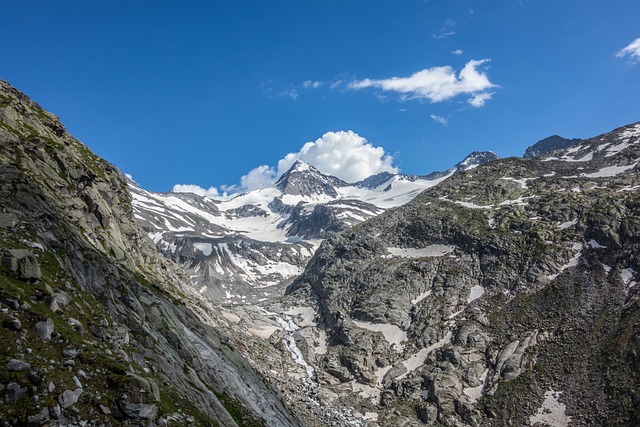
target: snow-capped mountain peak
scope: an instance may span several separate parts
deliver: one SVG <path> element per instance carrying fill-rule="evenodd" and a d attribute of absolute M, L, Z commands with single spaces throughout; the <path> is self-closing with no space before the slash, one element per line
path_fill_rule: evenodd
<path fill-rule="evenodd" d="M 281 176 L 275 184 L 275 188 L 281 191 L 285 194 L 294 195 L 305 196 L 326 195 L 334 198 L 339 196 L 338 188 L 347 184 L 343 181 L 333 176 L 322 174 L 316 167 L 299 160 L 294 163 L 290 169 Z"/>

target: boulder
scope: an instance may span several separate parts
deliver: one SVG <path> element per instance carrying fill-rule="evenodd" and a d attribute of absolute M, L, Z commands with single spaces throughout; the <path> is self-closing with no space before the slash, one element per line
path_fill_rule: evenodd
<path fill-rule="evenodd" d="M 32 367 L 29 363 L 16 359 L 11 359 L 7 364 L 7 370 L 10 371 L 24 371 L 28 370 Z"/>
<path fill-rule="evenodd" d="M 1 260 L 3 265 L 8 269 L 16 273 L 21 280 L 37 280 L 43 275 L 36 257 L 31 251 L 24 249 L 9 249 L 1 251 Z"/>
<path fill-rule="evenodd" d="M 51 318 L 46 318 L 48 319 L 35 323 L 34 330 L 37 336 L 44 341 L 49 341 L 54 330 L 54 324 Z"/>
<path fill-rule="evenodd" d="M 66 390 L 58 397 L 58 401 L 61 407 L 65 409 L 73 405 L 77 402 L 81 395 L 83 391 L 81 388 L 78 388 L 74 390 Z"/>
<path fill-rule="evenodd" d="M 27 389 L 26 387 L 22 387 L 18 384 L 14 382 L 7 384 L 5 392 L 5 403 L 12 405 L 18 402 L 22 396 L 26 393 Z"/>
<path fill-rule="evenodd" d="M 49 411 L 46 407 L 42 411 L 34 415 L 28 416 L 27 421 L 27 427 L 39 427 L 44 425 L 48 423 L 49 419 Z"/>

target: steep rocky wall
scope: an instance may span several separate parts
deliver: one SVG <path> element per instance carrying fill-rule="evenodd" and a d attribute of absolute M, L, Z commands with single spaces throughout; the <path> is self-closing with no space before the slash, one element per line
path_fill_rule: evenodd
<path fill-rule="evenodd" d="M 69 135 L 57 119 L 5 82 L 0 82 L 0 240 L 3 261 L 0 272 L 2 309 L 0 391 L 3 398 L 0 420 L 14 424 L 64 424 L 73 422 L 110 423 L 150 422 L 230 426 L 243 425 L 295 425 L 299 423 L 284 408 L 277 393 L 271 390 L 228 342 L 228 338 L 203 323 L 185 306 L 189 298 L 178 290 L 184 275 L 155 251 L 151 243 L 133 221 L 131 200 L 121 173 Z"/>

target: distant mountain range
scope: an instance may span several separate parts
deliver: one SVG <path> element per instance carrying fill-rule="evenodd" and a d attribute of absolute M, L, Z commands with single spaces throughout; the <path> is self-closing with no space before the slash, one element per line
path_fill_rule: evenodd
<path fill-rule="evenodd" d="M 229 200 L 216 200 L 188 193 L 154 193 L 146 191 L 130 180 L 129 187 L 133 198 L 136 219 L 152 238 L 159 251 L 185 268 L 192 279 L 190 283 L 204 298 L 229 303 L 257 302 L 282 293 L 285 287 L 302 271 L 322 240 L 375 216 L 391 208 L 405 204 L 423 191 L 456 174 L 470 170 L 482 164 L 499 159 L 492 151 L 474 151 L 452 168 L 423 175 L 394 174 L 383 172 L 351 184 L 329 175 L 325 175 L 312 165 L 297 160 L 277 181 L 272 187 L 241 194 Z M 538 142 L 528 149 L 525 155 L 539 155 L 580 142 L 555 136 Z"/>
<path fill-rule="evenodd" d="M 129 181 L 136 220 L 148 233 L 161 253 L 182 265 L 192 279 L 190 285 L 207 299 L 232 303 L 256 302 L 281 293 L 293 278 L 300 274 L 322 240 L 392 208 L 408 202 L 425 189 L 436 185 L 448 177 L 474 168 L 483 163 L 499 158 L 489 151 L 472 153 L 453 167 L 443 172 L 435 172 L 424 176 L 382 173 L 352 184 L 322 173 L 312 165 L 297 160 L 277 181 L 272 187 L 244 193 L 226 201 L 216 200 L 188 193 L 151 193 Z"/>

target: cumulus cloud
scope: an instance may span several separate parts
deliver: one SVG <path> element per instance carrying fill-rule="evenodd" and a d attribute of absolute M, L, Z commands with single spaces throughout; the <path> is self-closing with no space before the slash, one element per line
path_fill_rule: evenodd
<path fill-rule="evenodd" d="M 496 87 L 489 79 L 486 73 L 478 69 L 481 65 L 488 63 L 490 59 L 468 61 L 458 75 L 452 66 L 441 66 L 425 69 L 417 72 L 408 77 L 393 77 L 386 79 L 367 79 L 350 82 L 348 88 L 354 90 L 369 88 L 377 88 L 387 91 L 397 92 L 408 98 L 427 99 L 432 102 L 442 102 L 463 94 L 471 96 L 470 103 L 475 106 L 482 106 L 486 100 L 490 99 L 491 95 L 486 92 L 488 89 Z"/>
<path fill-rule="evenodd" d="M 315 166 L 320 172 L 337 177 L 347 182 L 356 182 L 375 174 L 382 172 L 398 173 L 398 168 L 393 165 L 393 157 L 385 153 L 383 147 L 375 147 L 364 138 L 352 131 L 341 131 L 337 132 L 328 132 L 313 142 L 308 142 L 297 152 L 288 154 L 279 161 L 276 167 L 271 167 L 264 165 L 255 168 L 241 178 L 240 186 L 244 192 L 268 187 L 274 184 L 279 177 L 291 168 L 296 161 L 300 160 Z"/>
<path fill-rule="evenodd" d="M 478 93 L 472 96 L 468 101 L 471 106 L 478 108 L 484 106 L 486 102 L 487 101 L 491 99 L 493 94 L 491 93 L 485 92 L 481 92 L 483 93 Z"/>
<path fill-rule="evenodd" d="M 640 61 L 640 38 L 638 38 L 633 41 L 627 46 L 617 52 L 616 55 L 618 58 L 628 57 L 634 62 Z"/>
<path fill-rule="evenodd" d="M 398 168 L 393 165 L 394 158 L 381 147 L 375 147 L 364 138 L 352 131 L 326 132 L 322 137 L 303 145 L 299 151 L 288 154 L 278 161 L 277 166 L 260 165 L 241 177 L 239 185 L 220 187 L 222 192 L 215 187 L 206 189 L 196 185 L 190 185 L 178 184 L 173 187 L 172 192 L 188 192 L 217 199 L 223 199 L 231 197 L 238 193 L 271 187 L 283 173 L 289 170 L 298 159 L 314 166 L 322 173 L 335 176 L 347 182 L 356 182 L 375 174 L 382 172 L 398 173 Z"/>
<path fill-rule="evenodd" d="M 445 118 L 444 117 L 433 114 L 430 115 L 430 116 L 434 121 L 443 125 L 447 125 L 448 124 L 448 120 Z"/>
<path fill-rule="evenodd" d="M 226 195 L 220 193 L 218 189 L 212 186 L 206 189 L 197 185 L 187 184 L 178 184 L 173 187 L 171 191 L 177 193 L 192 193 L 200 196 L 218 199 Z"/>
<path fill-rule="evenodd" d="M 383 147 L 376 147 L 371 144 L 363 137 L 352 131 L 326 132 L 315 141 L 306 143 L 299 152 L 289 154 L 278 162 L 278 175 L 282 174 L 291 167 L 296 160 L 301 160 L 313 165 L 323 173 L 335 176 L 348 182 L 355 182 L 377 173 L 384 172 L 398 173 L 398 169 L 393 164 L 393 157 L 385 153 Z"/>
<path fill-rule="evenodd" d="M 240 188 L 246 191 L 249 191 L 262 188 L 266 188 L 272 185 L 275 181 L 276 175 L 276 171 L 272 168 L 266 165 L 260 165 L 241 177 Z"/>
<path fill-rule="evenodd" d="M 463 50 L 459 49 L 457 49 L 450 52 L 456 55 L 461 55 L 463 54 Z"/>

